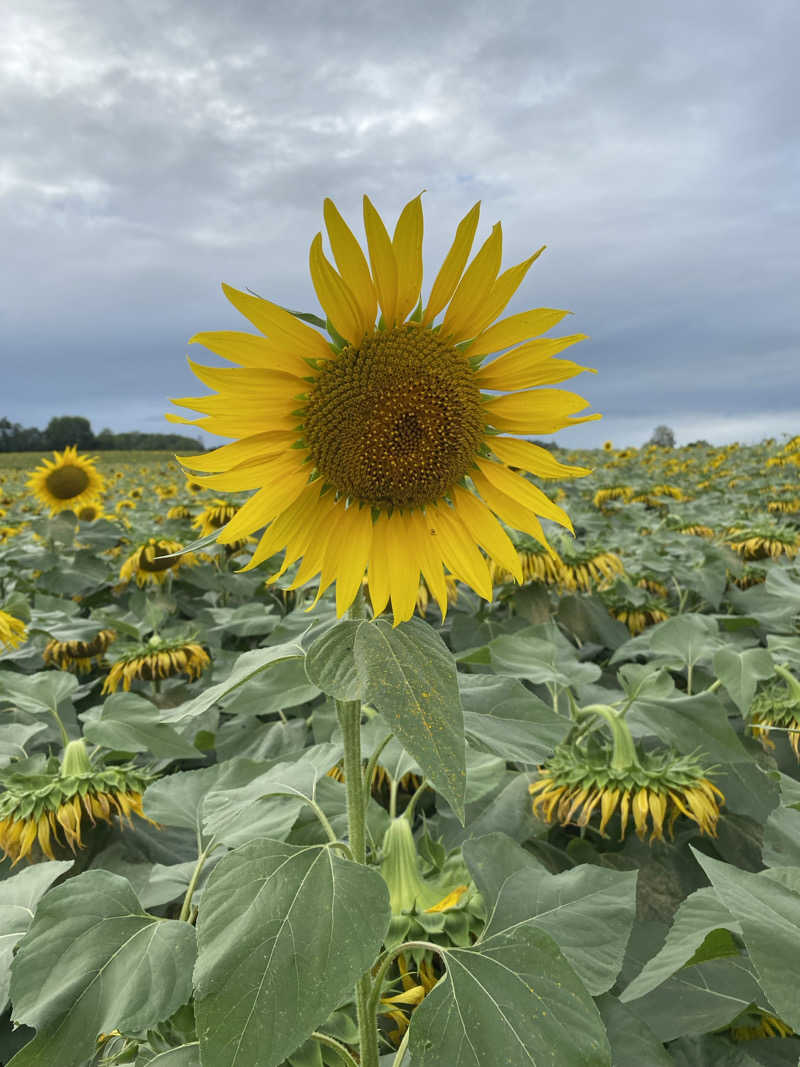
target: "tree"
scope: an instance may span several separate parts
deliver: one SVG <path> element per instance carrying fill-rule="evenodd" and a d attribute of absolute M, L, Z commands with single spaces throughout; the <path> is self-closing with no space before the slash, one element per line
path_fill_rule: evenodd
<path fill-rule="evenodd" d="M 52 418 L 45 431 L 48 448 L 59 449 L 74 445 L 81 449 L 88 449 L 93 447 L 95 438 L 89 421 L 86 417 L 66 415 Z"/>
<path fill-rule="evenodd" d="M 669 426 L 661 424 L 656 427 L 648 444 L 666 448 L 675 448 L 675 436 L 673 431 Z"/>

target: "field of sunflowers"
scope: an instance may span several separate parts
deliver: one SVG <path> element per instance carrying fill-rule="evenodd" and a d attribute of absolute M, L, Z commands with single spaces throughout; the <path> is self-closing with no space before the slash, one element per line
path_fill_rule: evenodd
<path fill-rule="evenodd" d="M 550 491 L 573 520 L 575 537 L 543 519 L 552 550 L 513 530 L 517 577 L 495 562 L 491 602 L 446 574 L 446 613 L 421 579 L 414 618 L 381 630 L 390 653 L 357 679 L 350 663 L 358 620 L 336 627 L 335 594 L 272 557 L 247 570 L 257 539 L 214 540 L 250 494 L 214 495 L 165 454 L 0 456 L 0 984 L 0 1064 L 182 1067 L 279 1062 L 297 1067 L 359 1063 L 355 978 L 369 962 L 381 1064 L 612 1064 L 616 1067 L 796 1065 L 800 1054 L 800 489 L 800 437 L 751 446 L 618 449 L 553 453 L 593 472 Z M 350 862 L 344 842 L 347 740 L 337 718 L 337 701 L 362 699 L 367 872 Z M 277 1054 L 239 1059 L 213 1045 L 230 1018 L 253 1012 L 256 997 Z M 421 759 L 410 721 L 391 718 L 399 690 L 429 714 L 440 747 L 434 760 Z M 293 891 L 274 879 L 269 894 L 251 892 L 254 838 L 268 841 L 273 871 L 306 864 Z M 439 708 L 403 654 L 402 640 L 424 644 L 449 706 Z M 447 716 L 458 712 L 465 736 L 463 811 L 453 797 Z M 290 930 L 291 954 L 275 934 L 271 973 L 248 915 L 259 907 L 261 929 Z M 374 931 L 368 873 L 385 882 L 392 918 Z M 348 877 L 364 911 L 336 903 Z M 375 940 L 382 954 L 363 956 L 360 945 Z"/>

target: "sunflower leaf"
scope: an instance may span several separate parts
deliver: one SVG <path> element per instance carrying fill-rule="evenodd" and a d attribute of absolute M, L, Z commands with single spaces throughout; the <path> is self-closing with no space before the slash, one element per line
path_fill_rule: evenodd
<path fill-rule="evenodd" d="M 378 619 L 371 622 L 362 622 L 356 633 L 354 647 L 356 668 L 363 687 L 364 698 L 380 712 L 433 787 L 446 799 L 463 823 L 466 780 L 466 765 L 463 712 L 459 694 L 455 661 L 441 639 L 432 628 L 419 620 L 412 619 L 393 628 L 386 620 Z"/>
<path fill-rule="evenodd" d="M 355 981 L 375 960 L 390 921 L 388 888 L 378 872 L 341 858 L 324 846 L 298 847 L 263 838 L 236 849 L 219 862 L 205 887 L 198 923 L 199 954 L 195 974 L 197 1023 L 204 1067 L 278 1067 L 350 994 Z"/>
<path fill-rule="evenodd" d="M 40 901 L 33 922 L 20 943 L 12 967 L 11 990 L 14 1020 L 37 1028 L 37 1036 L 13 1057 L 14 1067 L 80 1067 L 92 1056 L 98 1034 L 119 1028 L 124 1031 L 150 1029 L 187 1002 L 191 994 L 191 971 L 195 956 L 195 933 L 189 923 L 156 918 L 144 912 L 128 880 L 106 871 L 90 870 L 49 891 Z"/>

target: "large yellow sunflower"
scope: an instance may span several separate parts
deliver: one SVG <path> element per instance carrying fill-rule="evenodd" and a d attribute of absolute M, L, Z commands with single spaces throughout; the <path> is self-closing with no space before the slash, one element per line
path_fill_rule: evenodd
<path fill-rule="evenodd" d="M 395 624 L 412 617 L 422 574 L 444 616 L 447 609 L 446 571 L 488 600 L 492 599 L 491 560 L 522 580 L 518 555 L 501 522 L 526 532 L 548 547 L 539 516 L 573 529 L 568 515 L 512 466 L 541 478 L 580 477 L 591 471 L 561 464 L 545 449 L 511 435 L 545 434 L 602 416 L 572 417 L 588 404 L 580 395 L 548 387 L 589 369 L 554 356 L 585 336 L 542 337 L 569 313 L 541 307 L 495 322 L 542 250 L 500 274 L 502 230 L 499 222 L 467 267 L 477 227 L 480 202 L 463 218 L 423 310 L 421 299 L 423 214 L 420 195 L 405 206 L 391 238 L 370 200 L 364 196 L 364 218 L 369 261 L 331 200 L 324 201 L 324 217 L 337 271 L 323 253 L 321 232 L 312 240 L 309 272 L 333 341 L 286 310 L 266 300 L 223 285 L 228 300 L 265 336 L 231 331 L 203 332 L 190 339 L 239 366 L 223 369 L 189 364 L 214 395 L 173 400 L 202 414 L 200 418 L 166 417 L 236 440 L 205 455 L 180 458 L 184 466 L 207 474 L 197 480 L 216 492 L 256 491 L 217 538 L 227 544 L 264 529 L 248 570 L 286 549 L 280 572 L 302 559 L 291 589 L 320 575 L 318 597 L 335 581 L 337 613 L 341 616 L 355 598 L 366 569 L 373 612 L 379 615 L 391 600 Z"/>
<path fill-rule="evenodd" d="M 94 465 L 96 458 L 79 454 L 76 446 L 69 446 L 61 453 L 54 451 L 54 460 L 43 459 L 42 465 L 36 468 L 27 482 L 28 486 L 42 504 L 49 508 L 52 515 L 65 510 L 71 510 L 77 513 L 84 506 L 96 500 L 104 490 L 104 482 Z"/>

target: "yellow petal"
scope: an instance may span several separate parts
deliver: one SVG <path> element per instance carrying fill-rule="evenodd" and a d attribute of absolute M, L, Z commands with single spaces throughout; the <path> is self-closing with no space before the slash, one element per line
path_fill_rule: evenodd
<path fill-rule="evenodd" d="M 399 516 L 395 514 L 389 517 L 387 524 L 388 530 L 385 540 L 385 547 L 389 579 L 390 595 L 395 626 L 411 618 L 415 608 L 419 586 L 419 562 L 415 557 L 404 535 L 404 524 Z"/>
<path fill-rule="evenodd" d="M 490 291 L 496 280 L 502 257 L 502 225 L 498 222 L 493 228 L 491 233 L 465 272 L 448 306 L 440 333 L 442 338 L 447 338 L 455 343 L 470 336 L 467 329 L 472 318 L 474 308 Z"/>
<path fill-rule="evenodd" d="M 586 399 L 574 393 L 564 390 L 542 388 L 486 398 L 484 406 L 488 422 L 501 431 L 528 433 L 551 432 L 563 426 L 602 417 L 597 415 L 576 419 L 567 418 L 571 413 L 585 408 L 589 403 Z"/>
<path fill-rule="evenodd" d="M 292 503 L 297 498 L 307 482 L 308 476 L 304 471 L 292 477 L 287 476 L 281 484 L 266 486 L 260 489 L 243 505 L 218 538 L 219 543 L 228 544 L 247 536 L 264 526 Z"/>
<path fill-rule="evenodd" d="M 503 464 L 520 468 L 542 478 L 558 478 L 581 477 L 594 473 L 592 469 L 561 464 L 550 451 L 528 441 L 502 436 L 493 436 L 487 439 L 492 451 Z"/>
<path fill-rule="evenodd" d="M 427 509 L 426 514 L 436 534 L 438 549 L 446 566 L 458 578 L 470 586 L 482 597 L 488 601 L 492 600 L 492 584 L 488 565 L 462 522 L 449 506 L 444 503 Z"/>
<path fill-rule="evenodd" d="M 296 346 L 290 350 L 276 345 L 267 338 L 243 332 L 231 331 L 212 331 L 199 333 L 190 338 L 188 344 L 199 344 L 225 359 L 249 368 L 279 371 L 301 377 L 311 374 L 311 368 L 302 357 L 308 353 L 302 348 Z M 333 352 L 327 347 L 327 358 L 332 357 Z"/>
<path fill-rule="evenodd" d="M 176 456 L 179 462 L 188 469 L 209 472 L 221 472 L 253 459 L 282 453 L 290 449 L 296 440 L 297 434 L 289 434 L 284 431 L 267 431 L 245 437 L 240 440 L 220 447 L 202 455 Z"/>
<path fill-rule="evenodd" d="M 346 518 L 342 528 L 342 539 L 339 551 L 336 580 L 336 594 L 337 616 L 341 617 L 352 603 L 361 585 L 372 546 L 373 523 L 370 507 L 351 506 L 346 512 Z"/>
<path fill-rule="evenodd" d="M 426 913 L 435 913 L 445 911 L 455 906 L 463 895 L 468 890 L 468 885 L 461 885 L 452 891 L 436 904 L 429 908 L 425 909 Z"/>
<path fill-rule="evenodd" d="M 373 278 L 386 329 L 395 325 L 398 291 L 398 268 L 391 241 L 381 218 L 366 194 L 363 198 L 364 221 Z"/>
<path fill-rule="evenodd" d="M 297 376 L 274 370 L 245 368 L 211 367 L 200 364 L 187 357 L 187 361 L 194 374 L 207 386 L 221 393 L 243 393 L 247 395 L 266 393 L 290 397 L 306 392 L 310 386 Z"/>
<path fill-rule="evenodd" d="M 447 587 L 444 576 L 441 558 L 435 543 L 435 533 L 428 521 L 427 516 L 417 509 L 403 516 L 406 536 L 411 550 L 419 563 L 419 568 L 431 593 L 439 606 L 443 620 L 446 616 L 448 606 Z"/>
<path fill-rule="evenodd" d="M 272 521 L 262 536 L 251 559 L 239 572 L 249 571 L 274 555 L 287 546 L 303 525 L 309 521 L 316 522 L 320 499 L 321 481 L 318 479 L 306 487 L 291 504 Z"/>
<path fill-rule="evenodd" d="M 452 246 L 448 252 L 435 280 L 426 306 L 423 313 L 422 326 L 429 325 L 451 298 L 460 280 L 471 251 L 478 223 L 480 210 L 479 200 L 461 221 L 458 226 Z"/>
<path fill-rule="evenodd" d="M 551 358 L 572 345 L 586 339 L 586 335 L 577 334 L 558 338 L 540 338 L 515 348 L 480 367 L 476 373 L 476 378 L 481 389 L 509 391 L 525 389 L 566 379 L 586 370 L 596 371 L 581 366 L 568 360 L 559 360 Z"/>
<path fill-rule="evenodd" d="M 504 350 L 522 342 L 539 336 L 556 325 L 571 312 L 557 309 L 539 308 L 516 314 L 507 318 L 485 330 L 473 341 L 468 350 L 470 358 L 480 355 L 487 355 Z"/>
<path fill-rule="evenodd" d="M 512 528 L 529 534 L 545 547 L 552 558 L 557 560 L 558 556 L 549 544 L 536 514 L 516 499 L 499 490 L 479 471 L 472 471 L 470 476 L 478 491 L 491 509 L 502 521 Z"/>
<path fill-rule="evenodd" d="M 358 303 L 361 311 L 361 320 L 368 331 L 374 327 L 377 313 L 377 298 L 367 262 L 359 243 L 330 198 L 326 198 L 323 207 L 324 218 L 333 255 L 342 278 Z"/>
<path fill-rule="evenodd" d="M 523 580 L 521 564 L 515 547 L 508 536 L 486 506 L 473 494 L 458 486 L 453 489 L 453 502 L 456 513 L 474 538 L 490 556 L 494 559 L 521 584 Z"/>
<path fill-rule="evenodd" d="M 396 317 L 398 322 L 403 322 L 416 306 L 419 298 L 423 274 L 422 247 L 423 241 L 423 215 L 421 201 L 421 193 L 405 206 L 398 220 L 392 240 L 392 245 L 397 265 L 398 279 Z"/>
<path fill-rule="evenodd" d="M 574 534 L 574 528 L 571 520 L 564 510 L 546 497 L 544 493 L 521 476 L 512 472 L 504 466 L 489 460 L 477 459 L 477 465 L 481 472 L 497 489 L 521 503 L 538 515 L 543 516 L 567 528 Z"/>
<path fill-rule="evenodd" d="M 306 454 L 300 450 L 291 450 L 278 455 L 240 465 L 233 469 L 216 474 L 206 475 L 198 475 L 196 479 L 204 488 L 232 492 L 236 492 L 277 485 L 283 478 L 302 476 L 304 482 L 308 479 L 309 468 L 302 465 Z"/>
<path fill-rule="evenodd" d="M 309 257 L 311 279 L 319 301 L 337 332 L 355 347 L 360 343 L 366 330 L 360 305 L 350 288 L 329 263 L 322 250 L 322 236 L 319 232 L 312 241 Z"/>
<path fill-rule="evenodd" d="M 292 529 L 291 534 L 286 543 L 286 550 L 284 560 L 278 571 L 268 579 L 272 582 L 282 575 L 293 563 L 302 557 L 311 543 L 319 527 L 325 526 L 339 505 L 333 492 L 327 492 L 318 498 L 311 511 L 305 509 Z M 320 486 L 320 480 L 316 480 L 316 485 Z"/>
<path fill-rule="evenodd" d="M 390 594 L 388 552 L 386 543 L 388 530 L 388 517 L 385 512 L 381 512 L 373 526 L 373 536 L 372 547 L 368 567 L 368 589 L 375 618 L 383 612 L 388 602 Z"/>
<path fill-rule="evenodd" d="M 546 247 L 542 246 L 539 250 L 526 260 L 508 269 L 499 276 L 490 291 L 476 304 L 468 321 L 463 325 L 464 336 L 475 337 L 500 315 L 520 285 L 530 267 Z"/>
<path fill-rule="evenodd" d="M 279 306 L 259 297 L 239 291 L 223 283 L 222 288 L 227 298 L 252 324 L 269 338 L 274 346 L 294 354 L 311 358 L 331 358 L 330 346 L 323 336 L 311 327 Z"/>

